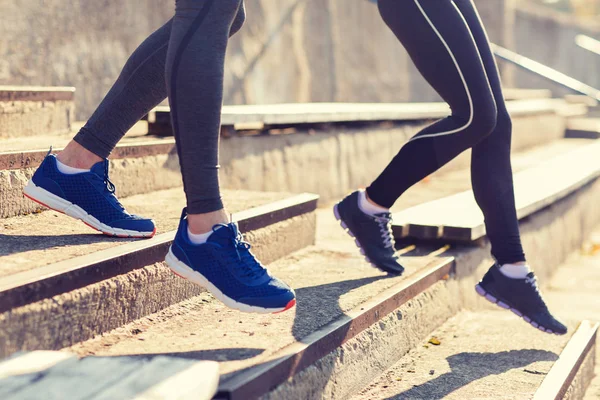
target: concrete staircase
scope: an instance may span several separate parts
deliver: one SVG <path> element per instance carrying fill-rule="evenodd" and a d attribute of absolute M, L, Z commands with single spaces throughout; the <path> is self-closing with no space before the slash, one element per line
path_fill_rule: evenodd
<path fill-rule="evenodd" d="M 464 155 L 408 192 L 397 204 L 399 253 L 407 270 L 403 277 L 388 276 L 370 267 L 331 215 L 330 204 L 349 190 L 367 183 L 418 127 L 448 112 L 444 105 L 337 105 L 333 104 L 225 108 L 222 159 L 225 201 L 257 254 L 273 272 L 297 289 L 297 309 L 276 316 L 246 315 L 225 308 L 209 294 L 171 274 L 162 261 L 174 233 L 183 201 L 172 138 L 168 138 L 167 110 L 160 108 L 128 135 L 112 157 L 113 177 L 124 203 L 131 211 L 154 217 L 160 230 L 154 239 L 125 241 L 99 236 L 79 222 L 40 208 L 20 196 L 21 188 L 47 151 L 45 142 L 51 138 L 59 149 L 71 136 L 44 132 L 31 141 L 0 138 L 0 357 L 11 357 L 0 365 L 0 398 L 12 399 L 34 398 L 44 391 L 48 398 L 177 398 L 273 399 L 364 398 L 581 398 L 593 376 L 596 324 L 562 313 L 572 329 L 568 337 L 544 335 L 508 313 L 496 310 L 476 295 L 473 287 L 491 263 L 480 214 L 469 197 L 468 155 Z M 598 143 L 592 139 L 564 139 L 569 119 L 586 114 L 581 104 L 546 97 L 548 93 L 515 91 L 510 107 L 515 126 L 513 156 L 524 246 L 543 283 L 548 281 L 600 225 Z M 205 382 L 189 377 L 216 378 L 220 379 Z M 146 136 L 148 130 L 164 137 Z"/>

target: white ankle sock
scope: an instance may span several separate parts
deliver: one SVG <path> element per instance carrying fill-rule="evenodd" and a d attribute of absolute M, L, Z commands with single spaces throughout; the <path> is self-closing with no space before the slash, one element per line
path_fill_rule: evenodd
<path fill-rule="evenodd" d="M 368 200 L 366 195 L 366 191 L 362 190 L 359 193 L 359 197 L 358 204 L 361 211 L 368 215 L 374 216 L 376 214 L 384 213 L 389 212 L 389 209 L 384 208 L 379 206 L 372 203 Z"/>
<path fill-rule="evenodd" d="M 82 169 L 71 167 L 65 164 L 64 164 L 57 159 L 56 160 L 57 167 L 60 172 L 64 174 L 68 174 L 68 175 L 81 173 L 90 172 L 90 169 Z"/>
<path fill-rule="evenodd" d="M 213 231 L 211 230 L 210 232 L 199 234 L 195 234 L 190 231 L 189 226 L 187 231 L 189 240 L 194 244 L 198 245 L 206 243 L 209 237 L 212 235 Z"/>
<path fill-rule="evenodd" d="M 504 264 L 499 268 L 503 275 L 513 279 L 523 279 L 527 277 L 527 274 L 531 272 L 531 270 L 528 264 Z"/>

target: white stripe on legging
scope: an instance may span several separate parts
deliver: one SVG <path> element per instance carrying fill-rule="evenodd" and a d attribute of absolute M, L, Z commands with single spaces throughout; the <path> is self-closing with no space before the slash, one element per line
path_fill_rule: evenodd
<path fill-rule="evenodd" d="M 413 0 L 425 18 L 446 48 L 454 63 L 462 81 L 469 101 L 470 111 L 470 117 L 468 121 L 464 126 L 451 131 L 422 135 L 413 137 L 409 142 L 412 141 L 425 138 L 436 137 L 450 135 L 465 130 L 472 124 L 474 116 L 474 110 L 472 97 L 464 76 L 456 59 L 449 46 L 432 22 L 420 4 L 418 0 Z"/>

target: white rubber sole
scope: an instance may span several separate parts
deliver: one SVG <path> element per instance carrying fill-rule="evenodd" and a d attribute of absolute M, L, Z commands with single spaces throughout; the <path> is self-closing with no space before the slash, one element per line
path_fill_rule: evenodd
<path fill-rule="evenodd" d="M 24 195 L 34 201 L 48 208 L 80 220 L 89 226 L 107 235 L 125 238 L 148 238 L 154 236 L 156 230 L 149 232 L 142 232 L 117 228 L 113 228 L 101 222 L 80 207 L 36 185 L 30 180 L 23 190 Z"/>
<path fill-rule="evenodd" d="M 224 294 L 206 278 L 201 274 L 191 268 L 175 256 L 170 248 L 165 260 L 166 263 L 173 272 L 178 276 L 206 289 L 216 298 L 227 306 L 227 307 L 248 313 L 259 313 L 263 314 L 283 312 L 293 307 L 296 303 L 295 299 L 289 302 L 285 307 L 277 308 L 265 308 L 244 304 L 236 301 Z"/>
<path fill-rule="evenodd" d="M 475 287 L 476 292 L 490 302 L 497 305 L 500 308 L 512 311 L 514 314 L 521 318 L 535 328 L 543 332 L 552 334 L 561 335 L 561 334 L 555 332 L 540 325 L 528 317 L 524 315 L 519 311 L 506 304 L 490 294 L 478 284 Z"/>

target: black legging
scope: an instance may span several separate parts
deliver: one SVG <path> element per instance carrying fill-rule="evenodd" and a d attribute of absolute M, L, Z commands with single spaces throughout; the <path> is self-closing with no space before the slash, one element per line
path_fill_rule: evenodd
<path fill-rule="evenodd" d="M 484 29 L 472 0 L 379 0 L 379 9 L 384 20 L 404 46 L 421 74 L 450 106 L 452 115 L 427 127 L 413 137 L 400 151 L 383 172 L 367 189 L 368 196 L 376 203 L 389 208 L 409 188 L 447 163 L 465 150 L 472 148 L 471 173 L 472 185 L 476 200 L 484 215 L 487 234 L 492 246 L 492 254 L 500 264 L 526 261 L 521 243 L 515 205 L 510 155 L 512 126 L 503 95 L 498 70 Z"/>

